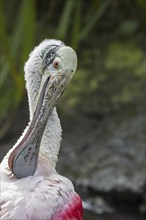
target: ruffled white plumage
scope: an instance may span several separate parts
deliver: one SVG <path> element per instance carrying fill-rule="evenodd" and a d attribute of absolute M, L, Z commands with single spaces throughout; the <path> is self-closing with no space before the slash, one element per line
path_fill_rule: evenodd
<path fill-rule="evenodd" d="M 72 183 L 66 178 L 61 176 L 57 174 L 53 174 L 48 177 L 40 176 L 30 176 L 23 179 L 16 180 L 9 178 L 9 182 L 5 181 L 4 183 L 2 180 L 1 185 L 2 189 L 1 194 L 2 199 L 1 202 L 1 219 L 6 220 L 18 220 L 29 219 L 34 220 L 38 219 L 42 220 L 51 219 L 53 215 L 59 212 L 63 209 L 64 205 L 67 204 L 74 191 Z"/>

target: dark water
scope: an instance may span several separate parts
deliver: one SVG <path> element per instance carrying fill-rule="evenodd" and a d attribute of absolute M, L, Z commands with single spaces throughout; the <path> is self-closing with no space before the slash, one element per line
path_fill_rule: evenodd
<path fill-rule="evenodd" d="M 143 216 L 136 214 L 132 213 L 128 214 L 130 213 L 123 213 L 119 212 L 111 214 L 106 214 L 99 216 L 101 215 L 94 214 L 88 211 L 85 211 L 84 214 L 84 220 L 145 220 L 146 218 Z"/>

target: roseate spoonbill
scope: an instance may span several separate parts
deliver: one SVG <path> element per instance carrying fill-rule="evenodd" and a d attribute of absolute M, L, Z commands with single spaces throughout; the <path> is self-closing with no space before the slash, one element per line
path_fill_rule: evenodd
<path fill-rule="evenodd" d="M 63 42 L 56 40 L 45 40 L 31 52 L 28 60 L 25 65 L 25 73 L 26 87 L 28 95 L 30 114 L 30 121 L 24 132 L 12 149 L 7 154 L 4 158 L 1 164 L 1 219 L 10 220 L 79 220 L 83 219 L 83 210 L 81 200 L 79 196 L 74 190 L 74 188 L 70 180 L 58 174 L 55 168 L 58 157 L 61 139 L 61 128 L 60 123 L 55 106 L 56 102 L 75 73 L 77 65 L 77 56 L 73 49 L 67 46 Z"/>

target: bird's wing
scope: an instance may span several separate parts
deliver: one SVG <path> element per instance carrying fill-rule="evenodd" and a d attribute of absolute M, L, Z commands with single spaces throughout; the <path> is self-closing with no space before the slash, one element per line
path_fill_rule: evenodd
<path fill-rule="evenodd" d="M 1 219 L 18 220 L 23 219 L 34 220 L 38 219 L 45 220 L 52 220 L 53 216 L 57 215 L 57 214 L 61 213 L 62 217 L 65 209 L 69 210 L 70 204 L 72 200 L 73 195 L 77 195 L 74 191 L 71 182 L 67 179 L 56 174 L 56 178 L 49 179 L 41 176 L 32 176 L 14 181 L 9 182 L 4 181 L 2 184 L 1 197 Z M 75 202 L 76 197 L 73 202 Z M 73 206 L 72 209 L 73 211 Z"/>
<path fill-rule="evenodd" d="M 53 220 L 83 220 L 83 211 L 82 202 L 78 194 L 74 193 L 73 194 L 70 198 L 69 202 L 66 204 L 64 206 L 62 210 L 54 215 L 52 219 Z"/>

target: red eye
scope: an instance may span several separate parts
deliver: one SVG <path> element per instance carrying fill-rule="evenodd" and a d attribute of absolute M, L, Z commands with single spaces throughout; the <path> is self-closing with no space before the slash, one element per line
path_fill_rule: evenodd
<path fill-rule="evenodd" d="M 58 68 L 59 67 L 59 63 L 60 62 L 56 61 L 54 63 L 54 68 Z"/>

